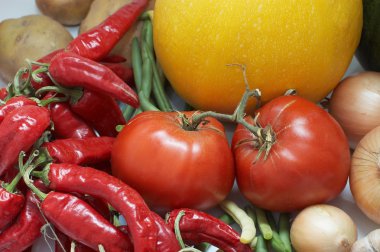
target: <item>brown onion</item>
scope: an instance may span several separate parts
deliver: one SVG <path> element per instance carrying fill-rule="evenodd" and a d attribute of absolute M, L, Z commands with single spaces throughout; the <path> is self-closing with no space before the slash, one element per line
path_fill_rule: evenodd
<path fill-rule="evenodd" d="M 291 226 L 290 235 L 292 245 L 297 252 L 349 252 L 353 244 L 357 238 L 357 228 L 351 217 L 342 210 L 334 206 L 323 204 L 319 204 L 308 207 L 302 210 L 296 217 Z"/>
<path fill-rule="evenodd" d="M 380 224 L 380 125 L 365 135 L 356 147 L 352 157 L 351 168 L 349 178 L 351 192 L 358 206 L 370 219 L 379 224 Z"/>
<path fill-rule="evenodd" d="M 345 132 L 350 142 L 351 147 L 355 147 L 362 137 L 372 129 L 380 125 L 380 73 L 374 72 L 363 72 L 356 75 L 345 78 L 334 90 L 330 102 L 329 111 L 340 124 Z"/>

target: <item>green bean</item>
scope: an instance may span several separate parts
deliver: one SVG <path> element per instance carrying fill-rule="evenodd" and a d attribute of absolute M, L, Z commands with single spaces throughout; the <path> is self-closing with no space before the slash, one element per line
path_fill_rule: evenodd
<path fill-rule="evenodd" d="M 139 44 L 138 39 L 137 37 L 134 37 L 132 41 L 132 64 L 134 79 L 137 90 L 138 91 L 142 90 L 141 89 L 142 75 L 142 61 L 140 48 Z"/>
<path fill-rule="evenodd" d="M 272 230 L 272 239 L 270 239 L 270 243 L 275 252 L 284 252 L 286 251 L 285 246 L 280 238 L 280 237 L 277 231 L 277 228 L 275 220 L 271 212 L 267 211 L 266 212 L 268 222 Z"/>
<path fill-rule="evenodd" d="M 148 47 L 149 51 L 153 52 L 154 51 L 153 46 L 153 30 L 151 21 L 149 19 L 145 21 L 144 21 L 141 33 L 142 33 L 142 41 L 146 42 L 146 43 Z"/>
<path fill-rule="evenodd" d="M 228 200 L 225 200 L 220 203 L 220 207 L 232 217 L 235 221 L 241 228 L 242 232 L 241 231 L 240 241 L 241 243 L 248 244 L 253 240 L 256 235 L 256 230 L 254 222 L 246 213 L 246 212 L 239 207 L 233 202 Z"/>
<path fill-rule="evenodd" d="M 132 116 L 133 114 L 135 110 L 136 109 L 131 106 L 127 105 L 126 105 L 124 109 L 123 107 L 122 114 L 123 112 L 123 116 L 127 122 L 128 121 L 132 118 Z"/>
<path fill-rule="evenodd" d="M 279 219 L 279 235 L 284 245 L 287 252 L 292 252 L 292 248 L 290 238 L 290 215 L 286 213 L 281 213 Z"/>
<path fill-rule="evenodd" d="M 233 224 L 235 222 L 228 214 L 224 214 L 218 218 L 220 219 L 220 220 L 229 225 Z"/>
<path fill-rule="evenodd" d="M 149 101 L 149 98 L 146 97 L 142 90 L 138 93 L 140 104 L 141 109 L 144 111 L 160 111 L 156 106 Z"/>
<path fill-rule="evenodd" d="M 147 56 L 146 46 L 145 48 L 143 45 L 142 50 L 142 73 L 141 92 L 142 90 L 144 94 L 148 100 L 151 94 L 152 86 L 152 65 L 150 61 Z"/>
<path fill-rule="evenodd" d="M 266 252 L 268 251 L 266 243 L 262 235 L 258 235 L 260 236 L 257 236 L 257 244 L 255 250 L 255 252 Z"/>
<path fill-rule="evenodd" d="M 258 225 L 261 232 L 265 240 L 269 240 L 272 239 L 273 235 L 272 229 L 271 228 L 266 217 L 265 211 L 257 207 L 255 209 L 257 220 Z"/>

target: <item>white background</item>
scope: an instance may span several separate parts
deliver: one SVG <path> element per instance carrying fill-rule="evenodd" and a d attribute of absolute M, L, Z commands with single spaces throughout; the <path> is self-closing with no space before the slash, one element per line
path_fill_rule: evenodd
<path fill-rule="evenodd" d="M 358 208 L 354 202 L 349 189 L 348 184 L 347 186 L 340 196 L 331 202 L 328 203 L 334 205 L 342 209 L 351 216 L 358 227 L 359 238 L 371 231 L 379 227 L 379 226 L 367 218 Z M 12 1 L 1 1 L 0 8 L 0 21 L 9 18 L 15 18 L 27 15 L 39 13 L 38 9 L 37 9 L 33 0 L 14 0 Z M 246 203 L 242 197 L 237 190 L 236 185 L 229 196 L 229 197 L 242 206 L 244 206 Z M 347 72 L 346 75 L 349 75 L 362 70 L 362 69 L 355 59 L 354 59 Z M 76 27 L 68 28 L 74 37 L 76 34 Z M 227 131 L 230 138 L 233 129 L 231 126 L 227 126 Z M 35 247 L 33 251 L 50 251 L 46 248 L 42 249 Z M 211 210 L 211 212 L 215 213 L 220 210 Z M 0 82 L 1 85 L 5 85 L 5 83 Z M 174 97 L 177 101 L 178 102 L 177 98 Z M 41 240 L 40 243 L 44 243 Z"/>

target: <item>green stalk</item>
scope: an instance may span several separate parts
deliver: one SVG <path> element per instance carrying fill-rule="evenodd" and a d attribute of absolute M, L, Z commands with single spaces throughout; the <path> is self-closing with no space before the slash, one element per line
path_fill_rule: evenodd
<path fill-rule="evenodd" d="M 268 249 L 265 241 L 262 235 L 259 235 L 257 238 L 257 244 L 255 248 L 255 252 L 268 252 Z"/>
<path fill-rule="evenodd" d="M 268 222 L 272 230 L 273 234 L 273 236 L 271 240 L 270 239 L 270 243 L 275 252 L 286 252 L 285 246 L 280 238 L 280 237 L 277 231 L 277 228 L 275 220 L 271 212 L 267 211 L 266 210 L 267 219 L 268 217 Z"/>
<path fill-rule="evenodd" d="M 279 222 L 279 236 L 283 243 L 285 247 L 285 251 L 288 252 L 292 252 L 292 248 L 290 238 L 290 215 L 287 213 L 280 213 Z"/>
<path fill-rule="evenodd" d="M 228 200 L 225 200 L 220 203 L 220 207 L 232 217 L 236 223 L 240 226 L 242 231 L 241 234 L 240 238 L 240 242 L 244 244 L 248 244 L 255 238 L 256 234 L 256 230 L 254 222 L 246 213 L 246 212 L 239 207 L 233 202 Z"/>
<path fill-rule="evenodd" d="M 26 170 L 23 176 L 24 181 L 27 186 L 35 193 L 40 200 L 44 200 L 47 196 L 48 195 L 44 193 L 37 188 L 30 179 L 30 174 L 34 168 L 33 166 L 29 166 Z"/>
<path fill-rule="evenodd" d="M 269 224 L 266 216 L 265 211 L 257 207 L 256 206 L 255 211 L 258 225 L 261 232 L 265 240 L 269 240 L 272 239 L 273 235 L 273 232 Z"/>
<path fill-rule="evenodd" d="M 139 91 L 141 90 L 142 74 L 142 62 L 141 51 L 137 37 L 134 37 L 132 41 L 132 65 L 134 77 L 135 84 L 138 92 Z"/>

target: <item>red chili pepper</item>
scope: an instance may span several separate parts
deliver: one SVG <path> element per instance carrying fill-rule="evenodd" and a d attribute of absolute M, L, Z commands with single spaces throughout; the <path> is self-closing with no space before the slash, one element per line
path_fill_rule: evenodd
<path fill-rule="evenodd" d="M 15 109 L 6 116 L 0 126 L 0 177 L 8 170 L 12 168 L 17 161 L 19 153 L 22 151 L 27 152 L 43 133 L 50 124 L 50 114 L 48 109 L 41 107 L 29 105 Z"/>
<path fill-rule="evenodd" d="M 4 105 L 0 106 L 0 123 L 4 120 L 5 116 L 17 108 L 28 105 L 33 105 L 37 106 L 37 102 L 24 96 L 17 96 L 9 99 Z"/>
<path fill-rule="evenodd" d="M 71 250 L 72 243 L 76 244 L 75 245 L 75 249 L 73 251 L 75 252 L 88 252 L 97 251 L 95 250 L 94 250 L 85 245 L 73 240 L 69 237 L 57 229 L 55 229 L 55 232 L 59 240 L 59 243 L 57 240 L 55 243 L 55 252 L 68 252 L 73 250 Z M 63 246 L 63 250 L 62 248 L 61 246 Z"/>
<path fill-rule="evenodd" d="M 125 82 L 129 84 L 130 86 L 134 86 L 134 80 L 133 71 L 131 67 L 128 67 L 120 63 L 101 63 L 110 69 L 121 79 Z"/>
<path fill-rule="evenodd" d="M 111 216 L 111 214 L 110 210 L 108 206 L 108 203 L 100 199 L 94 197 L 90 195 L 83 195 L 81 198 L 84 200 L 92 207 L 104 217 L 105 219 L 110 220 Z"/>
<path fill-rule="evenodd" d="M 130 87 L 111 70 L 105 66 L 101 64 L 70 52 L 61 52 L 52 59 L 48 70 L 50 73 L 53 79 L 62 85 L 68 87 L 83 87 L 90 90 L 107 94 L 121 101 L 134 107 L 138 107 L 139 105 L 138 97 L 134 90 Z"/>
<path fill-rule="evenodd" d="M 111 97 L 107 95 L 85 89 L 84 88 L 83 96 L 75 103 L 70 104 L 72 111 L 78 115 L 85 121 L 90 125 L 102 136 L 115 136 L 119 133 L 115 130 L 117 125 L 124 125 L 126 122 L 120 109 L 116 101 Z"/>
<path fill-rule="evenodd" d="M 1 182 L 0 191 L 0 230 L 1 230 L 13 221 L 16 217 L 23 207 L 25 200 L 24 195 L 14 189 L 19 179 L 18 175 L 11 183 L 7 185 L 3 182 Z"/>
<path fill-rule="evenodd" d="M 105 161 L 109 160 L 111 156 L 111 152 L 112 148 L 115 138 L 111 137 L 90 137 L 92 138 L 81 139 L 77 139 L 73 138 L 69 139 L 63 139 L 55 140 L 51 142 L 47 142 L 42 145 L 42 152 L 46 155 L 45 159 L 50 160 L 56 163 L 61 163 L 80 164 L 85 165 L 94 164 Z"/>
<path fill-rule="evenodd" d="M 101 59 L 102 64 L 105 63 L 122 63 L 127 61 L 127 60 L 124 56 L 115 54 L 109 54 L 107 55 Z"/>
<path fill-rule="evenodd" d="M 59 103 L 50 104 L 49 109 L 51 112 L 51 119 L 54 125 L 53 134 L 55 138 L 75 138 L 82 139 L 90 137 L 95 137 L 96 135 L 93 129 L 77 115 L 71 110 L 69 105 L 66 103 L 57 102 Z"/>
<path fill-rule="evenodd" d="M 14 223 L 0 234 L 0 252 L 9 252 L 22 251 L 26 249 L 32 245 L 36 239 L 41 236 L 40 229 L 45 223 L 41 215 L 37 205 L 38 201 L 32 192 L 28 191 L 26 198 L 26 203 L 18 217 Z"/>
<path fill-rule="evenodd" d="M 7 97 L 8 93 L 7 89 L 4 87 L 5 88 L 1 88 L 0 91 L 0 99 L 3 100 Z"/>
<path fill-rule="evenodd" d="M 133 189 L 118 179 L 101 171 L 92 168 L 69 164 L 50 164 L 45 168 L 44 173 L 41 177 L 43 177 L 44 181 L 51 189 L 64 192 L 77 192 L 83 194 L 88 194 L 108 202 L 113 207 L 125 218 L 128 224 L 134 246 L 134 252 L 149 251 L 156 251 L 157 242 L 166 242 L 157 240 L 158 230 L 152 213 L 140 195 Z"/>
<path fill-rule="evenodd" d="M 129 239 L 120 231 L 100 215 L 100 214 L 84 201 L 74 195 L 58 192 L 50 192 L 47 194 L 42 193 L 31 186 L 32 189 L 38 196 L 42 200 L 41 207 L 42 212 L 47 219 L 51 223 L 66 235 L 91 248 L 97 250 L 101 244 L 106 251 L 118 251 L 122 252 L 131 251 L 132 246 Z"/>
<path fill-rule="evenodd" d="M 182 211 L 184 213 L 179 222 L 180 233 L 186 244 L 191 245 L 200 244 L 198 243 L 206 242 L 211 244 L 226 252 L 250 252 L 251 248 L 247 245 L 241 243 L 239 234 L 231 227 L 222 221 L 204 212 L 190 209 L 177 209 L 170 212 L 167 221 L 168 225 L 174 230 L 175 224 L 175 220 Z"/>
<path fill-rule="evenodd" d="M 105 57 L 113 49 L 116 44 L 123 36 L 133 24 L 144 10 L 148 3 L 148 0 L 134 0 L 125 5 L 100 24 L 85 33 L 81 34 L 72 41 L 69 44 L 66 48 L 67 51 L 70 51 L 89 59 L 99 60 Z"/>
<path fill-rule="evenodd" d="M 156 248 L 156 251 L 178 251 L 180 250 L 180 246 L 177 239 L 176 238 L 174 233 L 171 228 L 159 215 L 152 211 L 152 215 L 155 221 L 155 223 L 158 229 L 158 240 Z"/>

